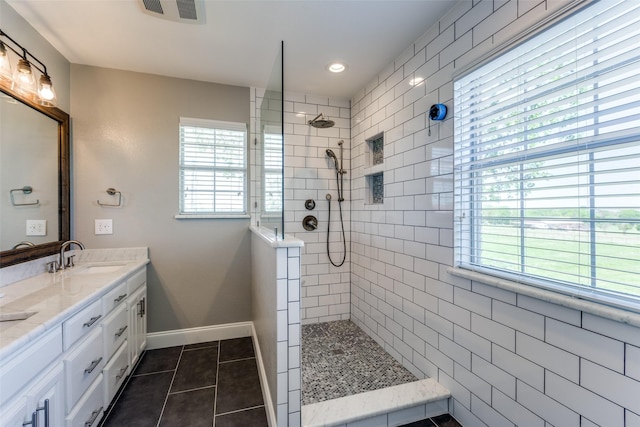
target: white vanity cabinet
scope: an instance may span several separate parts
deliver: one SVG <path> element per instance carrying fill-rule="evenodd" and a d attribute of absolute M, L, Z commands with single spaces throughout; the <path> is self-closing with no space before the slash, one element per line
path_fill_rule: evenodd
<path fill-rule="evenodd" d="M 112 278 L 104 292 L 97 292 L 91 298 L 85 299 L 80 307 L 55 323 L 49 324 L 49 330 L 0 360 L 0 427 L 20 427 L 24 426 L 43 427 L 89 427 L 98 425 L 106 409 L 138 359 L 146 344 L 146 265 L 131 272 L 114 284 Z"/>

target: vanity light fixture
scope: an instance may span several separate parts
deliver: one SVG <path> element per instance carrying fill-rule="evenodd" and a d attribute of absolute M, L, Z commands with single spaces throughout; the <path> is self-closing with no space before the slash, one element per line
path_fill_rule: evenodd
<path fill-rule="evenodd" d="M 0 81 L 10 84 L 12 80 L 12 77 L 10 60 L 5 44 L 0 40 Z"/>
<path fill-rule="evenodd" d="M 57 97 L 50 77 L 47 72 L 46 66 L 37 58 L 4 32 L 0 29 L 0 38 L 4 38 L 15 46 L 15 48 L 3 40 L 0 40 L 0 85 L 10 88 L 46 107 L 55 107 L 57 104 Z M 18 56 L 18 62 L 12 75 L 11 71 L 11 65 L 9 51 L 11 51 Z M 40 76 L 37 80 L 35 70 L 39 71 Z"/>
<path fill-rule="evenodd" d="M 347 67 L 346 64 L 339 62 L 334 62 L 327 65 L 327 70 L 333 73 L 340 73 L 346 70 Z"/>

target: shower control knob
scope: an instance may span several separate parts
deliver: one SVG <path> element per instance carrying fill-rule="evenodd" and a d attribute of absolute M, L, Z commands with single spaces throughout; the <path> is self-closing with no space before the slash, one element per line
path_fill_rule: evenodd
<path fill-rule="evenodd" d="M 312 199 L 307 199 L 305 202 L 305 208 L 308 210 L 312 210 L 314 209 L 316 205 L 314 200 Z"/>
<path fill-rule="evenodd" d="M 304 229 L 308 231 L 312 231 L 316 230 L 318 225 L 318 221 L 316 217 L 311 215 L 308 215 L 303 219 L 302 224 Z"/>

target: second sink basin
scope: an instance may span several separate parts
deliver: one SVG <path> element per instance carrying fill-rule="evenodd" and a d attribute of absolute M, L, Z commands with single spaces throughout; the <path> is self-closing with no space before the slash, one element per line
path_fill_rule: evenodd
<path fill-rule="evenodd" d="M 36 314 L 36 312 L 24 311 L 16 311 L 14 312 L 0 312 L 0 322 L 8 321 L 23 320 L 24 320 L 30 317 L 35 314 Z"/>
<path fill-rule="evenodd" d="M 103 265 L 89 266 L 78 272 L 81 274 L 97 274 L 110 273 L 118 270 L 122 268 L 125 264 L 115 264 L 111 265 Z"/>

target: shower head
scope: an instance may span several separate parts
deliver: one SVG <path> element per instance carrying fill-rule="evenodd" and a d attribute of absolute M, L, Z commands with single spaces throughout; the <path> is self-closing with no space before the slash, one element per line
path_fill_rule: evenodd
<path fill-rule="evenodd" d="M 334 126 L 335 122 L 332 120 L 325 118 L 324 117 L 322 113 L 321 113 L 313 119 L 308 121 L 308 124 L 313 127 L 318 128 L 329 128 Z"/>
<path fill-rule="evenodd" d="M 335 154 L 331 149 L 327 149 L 326 152 L 327 156 L 332 159 L 333 159 L 335 166 L 336 170 L 339 170 L 338 160 L 336 155 Z"/>

